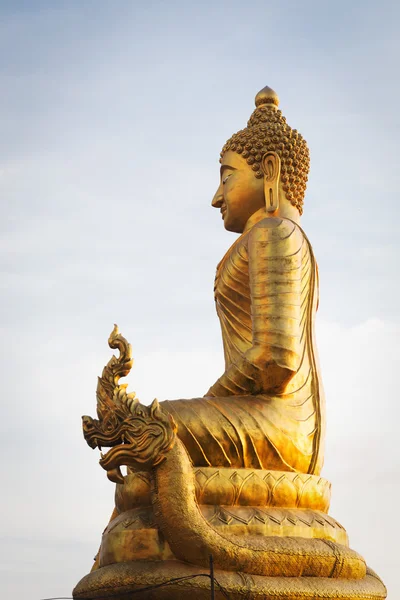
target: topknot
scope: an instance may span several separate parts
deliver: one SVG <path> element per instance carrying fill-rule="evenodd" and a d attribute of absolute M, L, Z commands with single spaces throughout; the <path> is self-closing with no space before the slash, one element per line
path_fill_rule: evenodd
<path fill-rule="evenodd" d="M 256 107 L 265 104 L 271 104 L 278 107 L 279 105 L 279 98 L 276 92 L 270 87 L 266 86 L 256 95 L 255 99 L 255 103 Z"/>
<path fill-rule="evenodd" d="M 263 155 L 267 152 L 272 151 L 276 152 L 281 158 L 281 175 L 282 187 L 286 197 L 302 214 L 304 198 L 310 163 L 307 143 L 298 131 L 293 129 L 286 123 L 286 119 L 278 108 L 279 102 L 278 95 L 270 87 L 265 87 L 257 94 L 255 101 L 256 107 L 249 120 L 246 128 L 233 135 L 226 143 L 221 152 L 221 159 L 228 150 L 234 151 L 243 156 L 254 172 L 256 178 L 263 178 L 261 163 Z"/>

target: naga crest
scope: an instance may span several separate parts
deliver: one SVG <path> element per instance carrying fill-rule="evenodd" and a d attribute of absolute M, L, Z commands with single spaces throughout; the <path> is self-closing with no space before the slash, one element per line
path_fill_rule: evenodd
<path fill-rule="evenodd" d="M 90 448 L 112 447 L 105 455 L 101 454 L 100 464 L 106 471 L 109 479 L 117 483 L 125 483 L 120 468 L 123 464 L 135 470 L 149 470 L 163 461 L 176 440 L 177 427 L 172 417 L 163 413 L 156 398 L 150 406 L 141 405 L 134 393 L 126 393 L 127 384 L 119 384 L 119 379 L 130 372 L 133 362 L 130 343 L 119 333 L 116 324 L 108 340 L 110 348 L 119 349 L 120 357 L 113 356 L 103 370 L 102 375 L 98 380 L 97 391 L 97 420 L 87 416 L 82 416 L 83 434 Z"/>

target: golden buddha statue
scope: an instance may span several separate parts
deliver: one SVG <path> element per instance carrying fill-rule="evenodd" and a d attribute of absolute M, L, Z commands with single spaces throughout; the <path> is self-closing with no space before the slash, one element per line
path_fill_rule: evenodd
<path fill-rule="evenodd" d="M 106 365 L 97 387 L 97 419 L 83 417 L 84 436 L 90 447 L 112 447 L 99 462 L 116 485 L 115 505 L 91 573 L 82 579 L 74 590 L 74 598 L 132 597 L 173 599 L 186 592 L 199 599 L 209 597 L 211 582 L 204 572 L 211 554 L 215 566 L 216 598 L 299 598 L 386 599 L 386 588 L 358 554 L 349 548 L 346 530 L 329 515 L 330 483 L 321 477 L 325 420 L 324 400 L 314 338 L 314 320 L 318 302 L 318 273 L 311 245 L 299 224 L 309 168 L 309 154 L 306 142 L 298 132 L 290 128 L 278 107 L 277 94 L 267 86 L 256 97 L 256 107 L 245 129 L 233 135 L 221 152 L 220 184 L 211 205 L 220 210 L 225 229 L 240 234 L 217 267 L 215 282 L 215 301 L 222 332 L 226 370 L 202 398 L 157 402 L 145 407 L 118 382 L 132 367 L 131 348 L 115 326 L 108 343 L 121 352 Z M 128 466 L 127 476 L 121 474 L 120 466 Z"/>
<path fill-rule="evenodd" d="M 207 393 L 204 399 L 178 401 L 163 403 L 163 408 L 172 414 L 178 425 L 178 434 L 188 450 L 195 465 L 281 469 L 319 474 L 323 463 L 324 406 L 313 334 L 314 317 L 318 300 L 318 284 L 317 269 L 311 246 L 299 224 L 309 167 L 309 154 L 307 144 L 300 134 L 290 128 L 278 108 L 278 97 L 267 87 L 256 96 L 256 108 L 246 129 L 235 134 L 225 145 L 221 153 L 221 181 L 211 205 L 220 209 L 226 230 L 241 234 L 218 265 L 215 283 L 215 301 L 222 332 L 226 367 L 224 373 Z"/>

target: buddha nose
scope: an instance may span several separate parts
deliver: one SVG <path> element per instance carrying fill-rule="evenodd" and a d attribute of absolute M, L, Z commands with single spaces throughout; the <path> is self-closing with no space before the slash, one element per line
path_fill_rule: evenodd
<path fill-rule="evenodd" d="M 216 208 L 221 208 L 222 205 L 224 201 L 224 197 L 222 191 L 222 186 L 220 186 L 214 196 L 211 205 Z"/>

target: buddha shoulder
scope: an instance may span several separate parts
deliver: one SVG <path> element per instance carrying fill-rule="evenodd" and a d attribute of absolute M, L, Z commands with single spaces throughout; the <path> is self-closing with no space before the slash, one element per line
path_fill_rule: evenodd
<path fill-rule="evenodd" d="M 295 252 L 301 248 L 305 241 L 305 237 L 300 227 L 295 223 L 289 219 L 278 217 L 266 217 L 255 224 L 250 231 L 249 236 L 249 244 L 256 243 L 264 245 L 269 245 L 282 248 L 290 248 L 291 252 Z"/>

